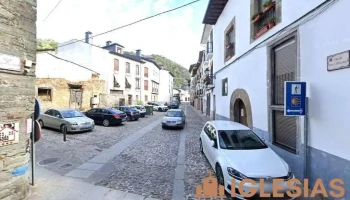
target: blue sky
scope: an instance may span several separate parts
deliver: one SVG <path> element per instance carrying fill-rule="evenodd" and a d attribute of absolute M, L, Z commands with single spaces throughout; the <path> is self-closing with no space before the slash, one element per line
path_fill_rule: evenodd
<path fill-rule="evenodd" d="M 62 2 L 46 21 L 44 19 L 59 0 L 38 0 L 37 37 L 43 39 L 53 39 L 59 42 L 64 42 L 73 39 L 83 39 L 85 31 L 90 31 L 94 34 L 100 33 L 172 8 L 191 2 L 193 0 L 63 0 Z M 106 41 L 110 40 L 121 44 L 125 46 L 126 50 L 130 51 L 141 49 L 144 54 L 159 54 L 167 57 L 182 65 L 187 68 L 198 59 L 198 53 L 203 47 L 199 46 L 203 28 L 202 20 L 209 0 L 201 0 L 201 1 L 180 9 L 139 23 L 116 31 L 105 35 L 94 38 L 93 43 L 97 45 L 104 45 Z"/>

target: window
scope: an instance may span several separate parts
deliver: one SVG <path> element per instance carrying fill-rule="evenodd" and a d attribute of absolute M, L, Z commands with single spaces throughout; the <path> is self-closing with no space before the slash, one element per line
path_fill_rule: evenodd
<path fill-rule="evenodd" d="M 38 98 L 42 101 L 52 101 L 52 90 L 47 88 L 38 88 Z"/>
<path fill-rule="evenodd" d="M 62 118 L 62 117 L 61 113 L 56 110 L 53 110 L 53 116 L 60 118 Z M 66 117 L 64 116 L 64 118 L 68 118 Z M 63 113 L 65 112 L 64 110 Z"/>
<path fill-rule="evenodd" d="M 250 130 L 220 130 L 218 131 L 219 135 L 219 142 L 220 148 L 224 149 L 233 150 L 240 150 L 259 149 L 265 149 L 269 147 L 252 131 Z"/>
<path fill-rule="evenodd" d="M 128 95 L 128 105 L 131 105 L 132 103 L 132 95 Z"/>
<path fill-rule="evenodd" d="M 284 116 L 284 81 L 296 81 L 296 77 L 297 57 L 297 46 L 296 39 L 293 35 L 293 37 L 281 42 L 272 49 L 272 54 L 271 83 L 271 116 L 270 120 L 272 121 L 273 144 L 285 149 L 293 153 L 296 153 L 297 125 L 297 117 L 288 117 Z"/>
<path fill-rule="evenodd" d="M 281 20 L 281 0 L 251 0 L 251 22 L 252 20 L 251 27 L 251 42 L 258 38 L 271 29 L 277 24 L 282 21 Z"/>
<path fill-rule="evenodd" d="M 49 109 L 51 110 L 48 110 L 44 113 L 51 116 L 53 116 L 53 112 L 54 114 L 53 110 Z"/>
<path fill-rule="evenodd" d="M 91 114 L 89 113 L 93 114 L 91 113 L 96 113 L 97 111 L 97 109 L 92 109 L 87 112 L 87 113 Z"/>
<path fill-rule="evenodd" d="M 148 77 L 148 68 L 146 66 L 144 69 L 144 77 Z"/>
<path fill-rule="evenodd" d="M 145 95 L 145 101 L 148 101 L 148 97 L 149 96 Z"/>
<path fill-rule="evenodd" d="M 114 59 L 114 69 L 115 73 L 117 71 L 119 71 L 119 60 L 118 59 Z"/>
<path fill-rule="evenodd" d="M 227 27 L 225 31 L 225 59 L 224 57 L 225 61 L 226 61 L 233 57 L 235 54 L 235 18 L 234 18 Z"/>
<path fill-rule="evenodd" d="M 125 88 L 130 89 L 131 87 L 131 85 L 126 77 L 125 78 Z"/>
<path fill-rule="evenodd" d="M 117 81 L 116 75 L 114 75 L 113 79 L 114 77 L 113 86 L 119 88 L 120 86 L 118 82 Z"/>
<path fill-rule="evenodd" d="M 62 114 L 64 118 L 70 118 L 81 117 L 85 117 L 85 115 L 84 115 L 80 112 L 76 110 L 65 110 L 60 112 L 62 113 Z"/>
<path fill-rule="evenodd" d="M 122 53 L 122 49 L 121 48 L 117 48 L 117 53 L 121 53 L 120 54 Z"/>
<path fill-rule="evenodd" d="M 141 88 L 140 83 L 140 79 L 138 78 L 136 78 L 136 87 L 137 89 Z"/>
<path fill-rule="evenodd" d="M 129 74 L 130 74 L 130 63 L 126 62 L 126 73 Z"/>
<path fill-rule="evenodd" d="M 144 90 L 148 90 L 148 80 L 144 80 Z"/>
<path fill-rule="evenodd" d="M 140 66 L 138 65 L 136 65 L 136 75 L 139 76 L 140 74 Z"/>
<path fill-rule="evenodd" d="M 226 78 L 222 80 L 222 96 L 227 96 L 228 94 L 228 78 Z"/>
<path fill-rule="evenodd" d="M 139 101 L 139 97 L 140 96 L 136 95 L 136 101 Z"/>

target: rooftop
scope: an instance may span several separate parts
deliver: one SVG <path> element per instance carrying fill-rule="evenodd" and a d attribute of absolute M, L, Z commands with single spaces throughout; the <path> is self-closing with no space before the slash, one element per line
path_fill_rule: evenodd
<path fill-rule="evenodd" d="M 215 25 L 218 19 L 226 5 L 228 1 L 229 0 L 209 0 L 208 6 L 203 20 L 203 24 L 206 24 Z"/>

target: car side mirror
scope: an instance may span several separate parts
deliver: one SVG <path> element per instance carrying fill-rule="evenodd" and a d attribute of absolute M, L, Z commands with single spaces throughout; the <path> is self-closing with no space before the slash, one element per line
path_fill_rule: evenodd
<path fill-rule="evenodd" d="M 210 143 L 212 147 L 216 147 L 214 139 L 213 141 L 212 139 Z"/>
<path fill-rule="evenodd" d="M 57 118 L 62 118 L 58 115 L 56 115 Z"/>

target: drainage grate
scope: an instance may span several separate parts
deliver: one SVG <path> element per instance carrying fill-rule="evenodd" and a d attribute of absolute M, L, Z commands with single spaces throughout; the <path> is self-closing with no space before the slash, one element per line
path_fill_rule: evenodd
<path fill-rule="evenodd" d="M 39 162 L 40 163 L 38 164 L 43 166 L 52 164 L 60 160 L 60 158 L 48 158 L 50 159 L 46 159 Z"/>
<path fill-rule="evenodd" d="M 72 166 L 72 164 L 67 164 L 60 166 L 60 168 L 68 168 Z"/>

